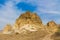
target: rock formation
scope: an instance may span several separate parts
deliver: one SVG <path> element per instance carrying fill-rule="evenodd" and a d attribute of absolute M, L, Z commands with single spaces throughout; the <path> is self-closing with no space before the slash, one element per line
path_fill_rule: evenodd
<path fill-rule="evenodd" d="M 3 30 L 3 35 L 5 34 L 11 34 L 11 35 L 5 35 L 5 36 L 0 35 L 0 39 L 5 40 L 6 37 L 6 40 L 52 40 L 57 37 L 54 37 L 56 35 L 60 34 L 60 30 L 58 30 L 58 27 L 57 24 L 54 21 L 51 21 L 46 24 L 45 26 L 42 22 L 41 18 L 36 13 L 32 13 L 28 11 L 28 12 L 21 14 L 16 20 L 13 26 L 10 25 L 10 24 L 7 24 Z M 60 25 L 59 25 L 59 29 L 60 29 Z M 7 38 L 7 36 L 9 37 Z M 57 33 L 56 33 L 57 32 Z M 13 34 L 12 33 L 13 33 Z M 55 33 L 55 34 L 54 33 Z M 18 34 L 18 35 L 17 35 Z M 54 34 L 54 35 L 53 35 Z M 52 37 L 53 36 L 53 37 Z M 54 37 L 54 38 L 53 37 Z"/>
<path fill-rule="evenodd" d="M 3 34 L 10 34 L 12 30 L 12 26 L 9 24 L 8 24 L 4 27 L 3 32 Z"/>
<path fill-rule="evenodd" d="M 32 13 L 28 11 L 28 12 L 22 14 L 17 18 L 15 23 L 14 24 L 12 28 L 10 27 L 12 26 L 8 25 L 4 28 L 3 33 L 8 33 L 6 32 L 11 31 L 11 28 L 13 32 L 14 31 L 16 33 L 23 33 L 24 31 L 24 33 L 28 31 L 31 32 L 39 31 L 41 34 L 53 33 L 57 31 L 57 24 L 53 21 L 48 22 L 46 26 L 42 24 L 42 20 L 40 18 L 36 13 Z"/>
<path fill-rule="evenodd" d="M 16 22 L 19 26 L 21 23 L 26 24 L 42 24 L 42 22 L 38 15 L 34 13 L 27 12 L 22 14 L 21 13 L 21 17 L 20 15 L 19 17 L 16 21 Z"/>
<path fill-rule="evenodd" d="M 27 12 L 22 14 L 21 14 L 17 20 L 16 18 L 16 22 L 13 28 L 13 29 L 17 30 L 14 32 L 20 32 L 21 28 L 29 30 L 30 27 L 30 30 L 36 29 L 37 27 L 37 29 L 40 28 L 44 28 L 42 24 L 42 21 L 36 13 Z"/>
<path fill-rule="evenodd" d="M 53 21 L 51 21 L 47 23 L 47 28 L 50 33 L 52 33 L 56 32 L 58 28 L 56 23 Z"/>
<path fill-rule="evenodd" d="M 58 24 L 58 30 L 50 37 L 55 40 L 60 40 L 60 24 Z"/>

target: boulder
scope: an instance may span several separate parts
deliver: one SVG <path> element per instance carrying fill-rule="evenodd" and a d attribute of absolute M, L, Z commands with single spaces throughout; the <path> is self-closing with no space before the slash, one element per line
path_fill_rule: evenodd
<path fill-rule="evenodd" d="M 52 33 L 56 32 L 58 28 L 56 23 L 53 21 L 51 21 L 47 23 L 47 28 L 50 33 Z"/>

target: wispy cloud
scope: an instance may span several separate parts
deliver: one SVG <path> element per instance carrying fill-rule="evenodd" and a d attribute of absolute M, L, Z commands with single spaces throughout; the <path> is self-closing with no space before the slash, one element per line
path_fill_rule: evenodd
<path fill-rule="evenodd" d="M 44 13 L 55 14 L 60 14 L 60 11 L 48 10 L 42 9 L 37 12 L 40 12 Z"/>
<path fill-rule="evenodd" d="M 37 0 L 39 1 L 35 0 L 12 0 L 15 1 L 16 5 L 17 4 L 20 2 L 24 2 L 29 3 L 33 5 L 36 5 L 37 7 L 37 8 L 36 12 L 41 11 L 39 12 L 44 11 L 45 13 L 45 10 L 48 14 L 50 12 L 54 14 L 55 12 L 55 14 L 59 13 L 60 14 L 59 10 L 60 12 L 60 7 L 59 3 L 60 5 L 60 0 Z"/>
<path fill-rule="evenodd" d="M 0 27 L 2 27 L 6 24 L 8 23 L 12 24 L 16 21 L 15 20 L 18 16 L 19 15 L 23 12 L 22 11 L 17 9 L 15 6 L 14 2 L 13 1 L 9 1 L 4 4 L 6 5 L 1 5 L 2 7 L 0 9 Z M 1 26 L 1 24 L 2 24 L 2 25 Z"/>
<path fill-rule="evenodd" d="M 60 4 L 59 6 L 60 2 L 59 0 L 39 0 L 38 4 L 37 2 L 38 6 L 37 4 L 38 7 L 36 11 L 38 12 L 42 12 L 55 14 L 60 14 Z"/>

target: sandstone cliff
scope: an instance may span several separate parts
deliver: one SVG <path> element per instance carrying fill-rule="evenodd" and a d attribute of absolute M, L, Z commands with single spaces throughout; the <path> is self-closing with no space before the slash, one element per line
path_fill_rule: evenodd
<path fill-rule="evenodd" d="M 17 32 L 18 33 L 22 33 L 28 31 L 41 31 L 43 33 L 41 34 L 46 33 L 53 33 L 57 31 L 57 24 L 53 21 L 48 22 L 46 26 L 43 24 L 42 25 L 42 20 L 41 19 L 36 13 L 32 13 L 28 11 L 29 12 L 23 13 L 17 18 L 15 23 L 14 24 L 12 28 L 11 25 L 8 24 L 4 29 L 3 32 L 9 32 L 11 30 L 16 33 Z"/>
<path fill-rule="evenodd" d="M 36 13 L 27 12 L 22 14 L 21 14 L 18 19 L 17 18 L 15 24 L 13 28 L 18 31 L 16 32 L 20 32 L 19 31 L 21 32 L 23 30 L 20 29 L 24 29 L 29 30 L 30 28 L 30 31 L 34 29 L 36 30 L 40 28 L 44 29 L 42 22 L 42 21 Z M 21 30 L 21 31 L 20 31 L 20 30 Z"/>
<path fill-rule="evenodd" d="M 55 39 L 51 36 L 53 35 L 57 35 L 54 33 L 58 32 L 58 25 L 53 21 L 48 22 L 46 25 L 43 24 L 41 19 L 36 13 L 32 13 L 28 11 L 29 12 L 22 13 L 16 20 L 13 26 L 12 26 L 9 24 L 7 24 L 3 30 L 3 35 L 5 36 L 0 35 L 0 39 L 2 39 L 2 40 L 6 38 L 8 39 L 5 40 L 50 40 Z M 8 35 L 4 35 L 4 34 L 8 34 Z M 8 38 L 6 37 L 8 36 Z M 10 34 L 11 35 L 9 35 L 9 34 Z M 51 37 L 52 37 L 52 38 L 51 39 Z"/>

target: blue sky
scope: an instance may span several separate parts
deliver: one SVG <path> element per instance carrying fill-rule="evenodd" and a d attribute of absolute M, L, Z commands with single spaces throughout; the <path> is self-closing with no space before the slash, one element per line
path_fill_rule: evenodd
<path fill-rule="evenodd" d="M 22 13 L 26 12 L 27 11 L 35 12 L 39 15 L 45 25 L 48 21 L 54 20 L 57 24 L 60 24 L 60 0 L 37 0 L 39 1 L 35 0 L 0 0 L 0 29 L 2 29 L 5 25 L 9 23 L 9 24 L 13 25 L 16 19 L 17 17 L 18 19 L 18 16 Z"/>

